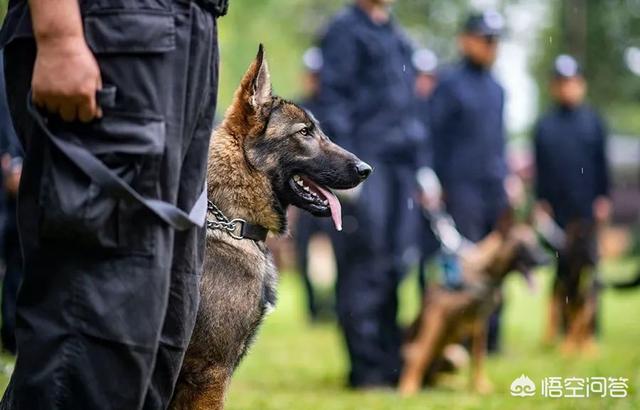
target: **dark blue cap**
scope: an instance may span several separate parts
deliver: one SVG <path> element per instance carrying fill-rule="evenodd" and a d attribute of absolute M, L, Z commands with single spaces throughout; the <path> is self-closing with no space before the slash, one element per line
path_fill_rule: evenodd
<path fill-rule="evenodd" d="M 566 79 L 576 77 L 582 75 L 582 71 L 580 66 L 576 59 L 570 55 L 562 54 L 557 57 L 554 61 L 553 68 L 553 75 L 557 78 L 562 78 Z"/>
<path fill-rule="evenodd" d="M 435 53 L 431 50 L 426 48 L 422 48 L 415 51 L 412 56 L 412 62 L 414 67 L 418 72 L 422 73 L 431 74 L 435 73 L 438 66 L 438 59 Z"/>
<path fill-rule="evenodd" d="M 318 47 L 312 47 L 307 49 L 303 55 L 303 63 L 306 69 L 312 73 L 316 73 L 320 72 L 323 66 L 323 58 L 321 49 Z"/>
<path fill-rule="evenodd" d="M 470 15 L 466 21 L 463 28 L 463 32 L 470 34 L 473 34 L 485 36 L 498 37 L 502 35 L 504 31 L 505 25 L 504 19 L 502 15 L 496 11 L 491 10 L 481 13 L 475 13 Z"/>

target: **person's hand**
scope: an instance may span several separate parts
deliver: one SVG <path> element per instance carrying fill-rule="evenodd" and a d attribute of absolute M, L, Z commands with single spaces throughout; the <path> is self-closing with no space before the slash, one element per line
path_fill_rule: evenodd
<path fill-rule="evenodd" d="M 521 178 L 515 174 L 511 174 L 505 178 L 504 183 L 504 188 L 510 205 L 514 208 L 518 208 L 524 206 L 527 199 L 525 186 Z"/>
<path fill-rule="evenodd" d="M 593 206 L 593 213 L 595 220 L 599 223 L 603 223 L 607 222 L 610 217 L 611 213 L 612 204 L 610 199 L 606 197 L 600 196 L 594 201 Z"/>
<path fill-rule="evenodd" d="M 4 179 L 4 186 L 6 191 L 13 196 L 17 196 L 18 191 L 19 187 L 22 168 L 21 162 L 15 164 L 14 162 L 9 154 L 2 155 L 1 163 Z"/>
<path fill-rule="evenodd" d="M 102 113 L 96 102 L 96 91 L 102 88 L 100 70 L 96 60 L 82 36 L 71 36 L 67 37 L 56 37 L 39 40 L 32 81 L 32 94 L 34 103 L 38 106 L 46 108 L 50 112 L 59 115 L 63 120 L 68 122 L 78 120 L 85 122 L 101 117 Z"/>

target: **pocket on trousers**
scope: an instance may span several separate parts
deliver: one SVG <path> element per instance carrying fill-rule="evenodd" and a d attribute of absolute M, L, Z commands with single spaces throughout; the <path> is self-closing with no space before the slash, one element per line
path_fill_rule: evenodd
<path fill-rule="evenodd" d="M 84 15 L 84 25 L 85 37 L 89 46 L 95 54 L 162 53 L 175 49 L 175 19 L 171 10 L 153 9 L 142 9 L 107 8 L 90 10 Z"/>
<path fill-rule="evenodd" d="M 67 240 L 82 247 L 115 249 L 120 248 L 148 253 L 154 250 L 150 232 L 143 223 L 137 224 L 133 217 L 144 211 L 139 205 L 126 203 L 112 196 L 93 181 L 52 145 L 48 144 L 45 150 L 40 197 L 41 213 L 40 236 L 45 240 Z M 63 124 L 59 123 L 51 129 L 53 133 L 84 147 L 100 160 L 112 171 L 145 197 L 155 198 L 159 196 L 158 176 L 165 145 L 165 122 L 160 118 L 152 118 L 108 111 L 102 119 L 91 124 Z"/>
<path fill-rule="evenodd" d="M 169 285 L 169 276 L 167 271 L 155 263 L 153 256 L 137 255 L 120 255 L 110 258 L 95 259 L 84 264 L 76 274 L 77 287 L 74 291 L 77 304 L 76 317 L 83 333 L 105 340 L 120 343 L 146 351 L 153 351 L 156 346 L 165 315 L 166 305 L 166 292 Z"/>

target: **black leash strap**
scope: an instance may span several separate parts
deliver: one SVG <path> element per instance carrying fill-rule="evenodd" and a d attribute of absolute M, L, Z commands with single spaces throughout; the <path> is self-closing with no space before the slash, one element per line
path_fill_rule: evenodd
<path fill-rule="evenodd" d="M 140 203 L 162 220 L 177 230 L 186 230 L 196 226 L 200 227 L 204 226 L 207 209 L 206 187 L 202 192 L 193 207 L 188 213 L 169 203 L 157 199 L 145 198 L 137 192 L 125 181 L 118 176 L 88 150 L 80 144 L 72 142 L 54 134 L 48 129 L 46 120 L 33 104 L 31 93 L 28 94 L 27 105 L 28 110 L 44 133 L 57 148 L 95 183 L 103 189 L 108 195 L 125 201 Z M 116 87 L 106 87 L 97 93 L 98 104 L 103 107 L 109 107 L 115 104 Z"/>

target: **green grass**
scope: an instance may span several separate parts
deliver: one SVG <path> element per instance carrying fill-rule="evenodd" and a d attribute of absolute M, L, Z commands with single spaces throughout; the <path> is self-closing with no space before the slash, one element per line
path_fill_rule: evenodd
<path fill-rule="evenodd" d="M 542 271 L 538 276 L 538 291 L 531 294 L 518 275 L 512 275 L 506 285 L 507 302 L 504 319 L 504 354 L 488 360 L 487 371 L 496 391 L 484 397 L 466 392 L 467 376 L 465 371 L 447 381 L 447 386 L 428 390 L 412 398 L 401 398 L 393 392 L 353 392 L 345 388 L 346 358 L 341 337 L 335 324 L 308 325 L 304 316 L 301 287 L 294 275 L 283 275 L 279 291 L 280 299 L 276 311 L 267 318 L 256 343 L 238 370 L 233 380 L 227 402 L 230 410 L 258 409 L 263 410 L 298 409 L 313 410 L 440 409 L 635 409 L 640 408 L 640 290 L 623 293 L 608 291 L 604 293 L 602 306 L 603 328 L 599 357 L 590 359 L 564 358 L 556 351 L 542 348 L 540 342 L 544 322 L 549 274 Z M 629 378 L 630 396 L 625 399 L 582 399 L 520 398 L 510 397 L 509 390 L 511 382 L 523 372 L 539 385 L 540 379 L 550 376 L 576 377 L 605 376 Z M 411 277 L 402 287 L 403 304 L 400 315 L 404 322 L 414 316 L 417 304 L 417 291 L 413 285 L 416 281 Z M 630 263 L 606 267 L 607 276 L 620 277 L 631 271 Z"/>
<path fill-rule="evenodd" d="M 640 290 L 625 293 L 605 291 L 602 303 L 603 327 L 599 357 L 590 359 L 564 358 L 556 351 L 542 348 L 540 342 L 544 321 L 549 275 L 542 271 L 538 276 L 538 291 L 531 293 L 518 275 L 512 275 L 506 284 L 507 303 L 504 318 L 504 354 L 488 360 L 487 370 L 495 389 L 493 394 L 482 396 L 468 393 L 466 371 L 447 379 L 446 386 L 428 390 L 412 398 L 400 398 L 394 391 L 354 392 L 345 388 L 346 358 L 341 337 L 335 324 L 309 325 L 305 318 L 300 283 L 294 274 L 283 274 L 279 290 L 279 301 L 276 311 L 266 319 L 257 341 L 235 375 L 228 395 L 227 406 L 228 410 L 299 410 L 474 409 L 640 409 Z M 629 378 L 630 396 L 625 399 L 580 399 L 516 398 L 510 396 L 509 387 L 513 379 L 523 373 L 527 374 L 539 386 L 540 379 L 550 376 L 608 376 Z M 410 277 L 401 288 L 402 302 L 400 316 L 405 324 L 415 313 L 418 301 L 414 278 Z M 631 262 L 605 266 L 607 277 L 621 277 L 633 270 Z M 0 360 L 0 387 L 4 388 L 12 365 L 10 357 L 2 356 Z"/>

